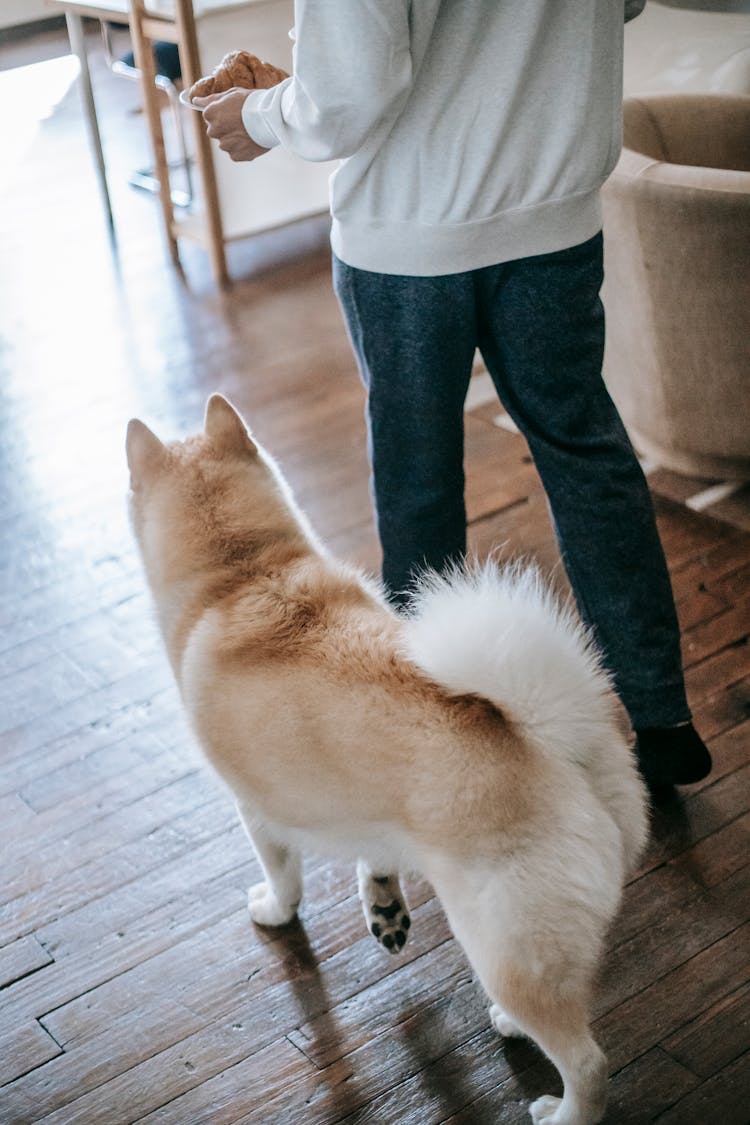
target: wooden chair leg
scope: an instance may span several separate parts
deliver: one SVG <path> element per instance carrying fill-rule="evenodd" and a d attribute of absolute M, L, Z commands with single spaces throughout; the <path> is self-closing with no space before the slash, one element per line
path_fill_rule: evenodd
<path fill-rule="evenodd" d="M 159 183 L 159 196 L 163 215 L 165 232 L 171 256 L 176 265 L 180 265 L 177 240 L 175 236 L 175 224 L 163 130 L 155 83 L 156 68 L 151 40 L 145 34 L 143 25 L 144 11 L 143 0 L 131 0 L 130 5 L 131 32 L 136 65 L 141 74 L 143 100 L 153 152 L 154 170 Z"/>
<path fill-rule="evenodd" d="M 202 182 L 208 242 L 208 250 L 215 280 L 218 286 L 224 287 L 230 283 L 227 269 L 224 237 L 217 183 L 210 140 L 207 135 L 201 115 L 193 114 L 196 145 L 196 157 Z M 186 89 L 200 78 L 202 74 L 197 33 L 191 0 L 176 0 L 175 9 L 182 74 Z"/>

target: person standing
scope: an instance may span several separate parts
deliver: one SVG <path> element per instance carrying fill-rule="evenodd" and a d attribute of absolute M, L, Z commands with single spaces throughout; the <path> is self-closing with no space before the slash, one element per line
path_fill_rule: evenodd
<path fill-rule="evenodd" d="M 580 612 L 592 631 L 636 733 L 636 751 L 642 772 L 655 797 L 675 785 L 698 781 L 711 770 L 711 756 L 693 726 L 684 688 L 679 630 L 669 577 L 645 478 L 601 376 L 605 319 L 599 293 L 604 273 L 599 192 L 621 149 L 623 21 L 641 12 L 646 0 L 523 0 L 351 0 L 295 0 L 294 74 L 270 90 L 235 90 L 200 100 L 208 132 L 234 160 L 252 160 L 279 144 L 310 161 L 341 160 L 331 182 L 333 278 L 367 394 L 368 443 L 385 587 L 396 605 L 404 605 L 415 577 L 425 566 L 442 569 L 463 557 L 466 545 L 463 460 L 463 408 L 477 347 L 505 408 L 526 438 L 547 495 L 562 556 Z"/>

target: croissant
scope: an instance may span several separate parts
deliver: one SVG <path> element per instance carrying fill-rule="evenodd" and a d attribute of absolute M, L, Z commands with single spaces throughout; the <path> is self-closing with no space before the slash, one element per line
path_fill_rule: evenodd
<path fill-rule="evenodd" d="M 189 99 L 220 93 L 235 87 L 250 89 L 261 88 L 268 88 L 277 84 L 289 76 L 284 70 L 264 61 L 244 50 L 227 53 L 211 74 L 198 80 L 189 90 Z"/>

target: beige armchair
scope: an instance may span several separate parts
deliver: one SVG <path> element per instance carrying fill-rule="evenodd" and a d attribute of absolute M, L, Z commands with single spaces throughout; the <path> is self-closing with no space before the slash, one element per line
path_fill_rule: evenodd
<path fill-rule="evenodd" d="M 626 99 L 624 107 L 624 149 L 615 171 L 603 190 L 606 277 L 603 295 L 608 320 L 604 376 L 636 448 L 650 460 L 686 475 L 725 479 L 750 479 L 750 96 L 698 95 L 643 96 Z"/>

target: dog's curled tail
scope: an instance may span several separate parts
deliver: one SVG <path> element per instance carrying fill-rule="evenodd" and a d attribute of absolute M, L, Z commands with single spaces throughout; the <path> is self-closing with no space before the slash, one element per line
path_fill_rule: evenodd
<path fill-rule="evenodd" d="M 609 811 L 621 834 L 623 871 L 634 871 L 648 834 L 646 795 L 626 738 L 624 718 L 594 643 L 572 608 L 561 606 L 533 567 L 515 565 L 501 569 L 491 562 L 482 566 L 457 569 L 445 577 L 429 575 L 422 580 L 403 628 L 404 654 L 431 678 L 453 693 L 482 695 L 506 714 L 543 753 L 562 757 L 583 771 L 594 794 Z"/>
<path fill-rule="evenodd" d="M 546 586 L 536 568 L 515 564 L 501 569 L 491 561 L 481 566 L 457 568 L 443 577 L 428 573 L 420 582 L 404 625 L 405 655 L 434 680 L 455 694 L 477 694 L 490 700 L 545 749 L 562 753 L 583 765 L 606 731 L 614 727 L 614 707 L 610 682 L 589 635 L 572 608 L 561 606 Z"/>

